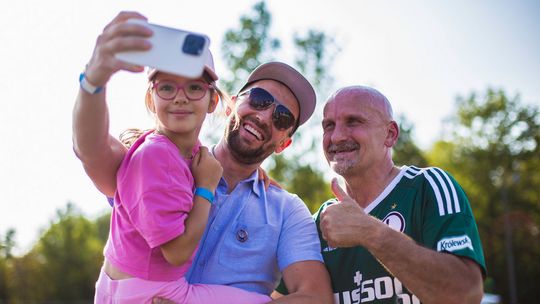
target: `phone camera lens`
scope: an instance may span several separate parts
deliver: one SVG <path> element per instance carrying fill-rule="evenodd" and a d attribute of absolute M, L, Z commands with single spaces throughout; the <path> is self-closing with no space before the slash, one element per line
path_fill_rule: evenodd
<path fill-rule="evenodd" d="M 202 54 L 205 42 L 205 40 L 203 36 L 192 34 L 188 34 L 190 35 L 187 35 L 183 45 L 182 50 L 184 53 L 197 56 Z"/>

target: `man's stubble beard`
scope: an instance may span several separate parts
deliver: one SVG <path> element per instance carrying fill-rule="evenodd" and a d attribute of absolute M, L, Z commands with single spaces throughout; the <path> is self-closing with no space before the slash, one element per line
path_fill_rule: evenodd
<path fill-rule="evenodd" d="M 254 164 L 261 163 L 269 156 L 272 154 L 275 149 L 275 144 L 267 146 L 263 144 L 258 148 L 252 149 L 245 147 L 240 136 L 239 131 L 239 126 L 235 128 L 235 122 L 231 119 L 229 124 L 225 131 L 225 137 L 226 143 L 233 157 L 239 162 L 243 164 L 250 165 Z"/>
<path fill-rule="evenodd" d="M 332 144 L 325 148 L 325 155 L 330 166 L 332 170 L 341 176 L 345 177 L 347 175 L 354 173 L 361 160 L 360 151 L 360 145 L 353 141 L 348 141 L 342 143 L 336 144 Z M 334 155 L 330 161 L 329 157 L 333 151 L 334 152 L 341 150 L 351 150 L 353 149 L 356 151 L 354 155 L 346 157 L 337 155 Z"/>
<path fill-rule="evenodd" d="M 359 160 L 357 159 L 337 159 L 335 158 L 331 161 L 329 161 L 330 166 L 332 170 L 336 173 L 341 176 L 345 176 L 350 174 L 354 172 L 357 164 Z"/>

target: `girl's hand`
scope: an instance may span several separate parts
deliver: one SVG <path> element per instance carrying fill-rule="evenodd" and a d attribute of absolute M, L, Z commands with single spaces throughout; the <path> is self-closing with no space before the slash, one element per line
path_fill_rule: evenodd
<path fill-rule="evenodd" d="M 121 12 L 103 29 L 103 32 L 97 39 L 95 47 L 91 58 L 86 68 L 85 74 L 88 81 L 95 86 L 104 86 L 115 72 L 121 70 L 125 70 L 133 72 L 142 72 L 144 67 L 129 64 L 116 59 L 115 54 L 119 52 L 130 51 L 143 51 L 151 49 L 151 45 L 145 38 L 149 37 L 153 34 L 150 29 L 140 25 L 125 22 L 131 18 L 146 20 L 147 18 L 136 12 Z"/>
<path fill-rule="evenodd" d="M 191 168 L 195 181 L 196 187 L 202 187 L 214 192 L 218 184 L 224 170 L 218 160 L 213 157 L 206 147 L 201 146 L 199 152 L 195 156 L 192 162 Z"/>

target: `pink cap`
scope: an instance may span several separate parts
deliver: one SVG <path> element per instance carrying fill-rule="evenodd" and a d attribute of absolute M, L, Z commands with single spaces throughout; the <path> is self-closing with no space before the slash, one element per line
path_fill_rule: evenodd
<path fill-rule="evenodd" d="M 213 80 L 216 81 L 219 79 L 215 71 L 214 63 L 212 54 L 209 49 L 206 58 L 206 60 L 204 69 Z M 154 68 L 149 68 L 147 75 L 147 76 L 149 80 L 159 71 Z"/>
<path fill-rule="evenodd" d="M 280 62 L 268 62 L 257 67 L 250 75 L 246 83 L 240 91 L 241 91 L 247 86 L 259 80 L 272 80 L 277 81 L 287 86 L 294 95 L 298 101 L 300 112 L 298 120 L 298 125 L 301 125 L 309 119 L 315 110 L 316 102 L 316 95 L 312 86 L 306 78 L 296 70 L 287 64 Z"/>

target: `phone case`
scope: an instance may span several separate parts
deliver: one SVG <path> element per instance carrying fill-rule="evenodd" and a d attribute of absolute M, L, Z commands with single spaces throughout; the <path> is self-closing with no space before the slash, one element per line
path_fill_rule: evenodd
<path fill-rule="evenodd" d="M 206 35 L 149 23 L 143 20 L 137 19 L 131 19 L 126 22 L 138 23 L 152 29 L 153 35 L 148 40 L 152 43 L 152 48 L 147 51 L 122 52 L 115 54 L 117 58 L 128 63 L 151 67 L 161 71 L 189 78 L 197 78 L 201 76 L 203 72 L 206 59 L 208 55 L 209 39 Z"/>

